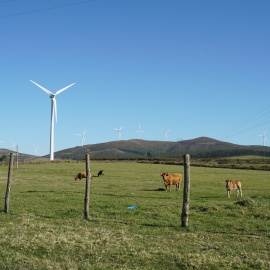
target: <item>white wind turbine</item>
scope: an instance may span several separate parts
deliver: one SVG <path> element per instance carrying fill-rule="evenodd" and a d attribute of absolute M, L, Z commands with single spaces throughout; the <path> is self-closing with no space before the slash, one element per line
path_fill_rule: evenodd
<path fill-rule="evenodd" d="M 167 133 L 171 131 L 172 130 L 167 130 L 163 129 L 163 130 L 165 133 L 165 139 L 167 142 Z"/>
<path fill-rule="evenodd" d="M 37 151 L 38 153 L 37 148 L 38 150 L 39 146 L 34 146 L 35 154 L 37 157 Z"/>
<path fill-rule="evenodd" d="M 18 143 L 14 143 L 11 139 L 12 146 L 8 149 L 15 149 L 16 151 L 16 160 L 17 158 L 16 162 L 17 166 L 16 166 L 18 170 L 18 157 L 19 153 L 18 149 L 19 145 Z"/>
<path fill-rule="evenodd" d="M 120 132 L 123 127 L 122 127 L 118 129 L 117 128 L 113 128 L 118 132 L 118 140 L 120 140 L 121 134 L 121 132 Z"/>
<path fill-rule="evenodd" d="M 82 134 L 77 134 L 77 135 L 82 137 L 81 142 L 81 146 L 83 146 L 83 142 L 85 141 L 85 137 L 84 136 L 86 132 L 85 130 Z"/>
<path fill-rule="evenodd" d="M 263 146 L 265 146 L 265 141 L 267 141 L 266 132 L 265 130 L 264 134 L 258 136 L 262 136 L 263 138 Z"/>
<path fill-rule="evenodd" d="M 15 150 L 18 149 L 18 143 L 15 143 L 15 142 L 11 140 L 12 145 L 9 147 L 9 150 L 13 150 L 11 149 Z"/>
<path fill-rule="evenodd" d="M 141 139 L 141 133 L 145 133 L 144 132 L 141 128 L 139 123 L 139 129 L 135 132 L 138 133 L 139 133 L 139 139 Z"/>
<path fill-rule="evenodd" d="M 50 143 L 50 160 L 54 160 L 54 116 L 57 124 L 57 112 L 56 99 L 55 97 L 62 92 L 68 88 L 75 84 L 75 83 L 72 84 L 66 87 L 59 90 L 54 94 L 45 88 L 34 82 L 35 81 L 29 80 L 44 91 L 48 94 L 50 95 L 51 101 L 51 124 Z"/>

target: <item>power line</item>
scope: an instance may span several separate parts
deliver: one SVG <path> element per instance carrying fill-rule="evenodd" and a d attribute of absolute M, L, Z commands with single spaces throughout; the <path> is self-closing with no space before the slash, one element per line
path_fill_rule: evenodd
<path fill-rule="evenodd" d="M 216 135 L 215 137 L 223 137 L 220 139 L 226 139 L 224 138 L 232 137 L 251 130 L 261 126 L 269 123 L 270 122 L 270 118 L 269 114 L 270 112 L 269 110 L 270 106 L 269 106 L 258 112 L 252 116 L 243 121 L 229 129 Z"/>
<path fill-rule="evenodd" d="M 0 1 L 0 5 L 2 3 L 14 1 L 15 0 L 6 0 L 4 1 Z"/>
<path fill-rule="evenodd" d="M 68 4 L 62 5 L 51 7 L 41 9 L 33 10 L 25 12 L 13 14 L 8 15 L 4 16 L 1 16 L 0 19 L 1 19 L 17 16 L 29 14 L 39 12 L 50 10 L 61 8 L 69 6 L 77 5 L 89 2 L 96 1 L 94 0 L 86 0 L 84 1 L 76 2 Z M 13 0 L 10 0 L 6 1 L 0 2 L 1 3 L 12 1 L 15 1 Z"/>
<path fill-rule="evenodd" d="M 258 124 L 249 128 L 245 129 L 233 134 L 226 136 L 222 138 L 221 139 L 221 140 L 231 137 L 235 136 L 240 134 L 251 130 L 266 124 L 270 123 L 270 120 L 267 121 L 259 124 Z"/>

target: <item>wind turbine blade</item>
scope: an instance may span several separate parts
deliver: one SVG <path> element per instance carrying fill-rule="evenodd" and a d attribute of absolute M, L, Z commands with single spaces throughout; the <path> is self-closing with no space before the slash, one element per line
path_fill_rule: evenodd
<path fill-rule="evenodd" d="M 48 90 L 35 82 L 31 80 L 30 81 L 40 88 L 48 94 L 53 95 L 53 93 Z"/>
<path fill-rule="evenodd" d="M 68 88 L 75 84 L 76 83 L 74 83 L 70 85 L 57 91 L 55 94 L 56 95 L 57 95 L 64 91 Z"/>

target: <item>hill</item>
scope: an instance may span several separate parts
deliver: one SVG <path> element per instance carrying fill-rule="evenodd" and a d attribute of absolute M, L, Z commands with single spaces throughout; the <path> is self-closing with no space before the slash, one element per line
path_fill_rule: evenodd
<path fill-rule="evenodd" d="M 91 158 L 132 158 L 141 157 L 164 158 L 178 158 L 188 153 L 195 158 L 210 158 L 240 156 L 247 155 L 266 156 L 270 157 L 270 147 L 262 146 L 243 146 L 221 141 L 206 137 L 200 137 L 193 139 L 176 142 L 164 141 L 150 141 L 137 139 L 129 140 L 122 140 L 102 143 L 85 145 L 84 147 L 79 146 L 62 150 L 55 153 L 55 159 L 72 160 L 84 159 L 86 154 L 90 154 Z M 44 158 L 48 159 L 49 155 L 41 157 L 19 153 L 19 161 L 34 160 Z M 0 158 L 5 156 L 9 159 L 10 152 L 16 152 L 5 149 L 0 149 Z"/>
<path fill-rule="evenodd" d="M 13 153 L 14 155 L 14 159 L 16 162 L 17 158 L 17 153 L 14 151 L 7 149 L 0 149 L 0 161 L 8 161 L 10 157 L 10 153 Z M 22 153 L 18 153 L 18 161 L 26 161 L 38 159 L 39 157 L 32 155 L 30 155 Z"/>
<path fill-rule="evenodd" d="M 270 156 L 270 147 L 256 146 L 246 146 L 233 144 L 206 137 L 201 137 L 195 139 L 179 141 L 180 142 L 156 141 L 149 141 L 137 139 L 129 140 L 122 140 L 96 144 L 92 144 L 78 147 L 71 148 L 59 151 L 55 153 L 55 159 L 83 159 L 87 153 L 93 158 L 118 158 L 141 157 L 168 158 L 176 158 L 188 153 L 193 157 L 215 157 L 243 155 L 255 155 Z M 44 157 L 48 157 L 48 155 Z"/>

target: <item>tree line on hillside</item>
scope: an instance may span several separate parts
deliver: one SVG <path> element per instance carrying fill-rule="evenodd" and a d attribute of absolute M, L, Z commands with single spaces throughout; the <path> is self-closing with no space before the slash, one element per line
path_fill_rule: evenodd
<path fill-rule="evenodd" d="M 270 151 L 266 151 L 250 149 L 222 149 L 218 150 L 201 151 L 189 153 L 185 153 L 181 151 L 177 152 L 164 152 L 155 150 L 153 151 L 136 151 L 136 154 L 142 154 L 141 156 L 147 157 L 152 158 L 150 157 L 157 158 L 180 158 L 185 154 L 189 154 L 193 158 L 223 158 L 228 157 L 245 156 L 250 155 L 266 157 L 270 157 Z M 135 151 L 132 152 L 135 153 Z"/>
<path fill-rule="evenodd" d="M 250 149 L 224 149 L 220 150 L 214 150 L 202 152 L 196 152 L 191 154 L 191 157 L 196 158 L 218 158 L 231 157 L 240 156 L 253 155 L 257 156 L 270 157 L 270 151 L 266 151 Z"/>

